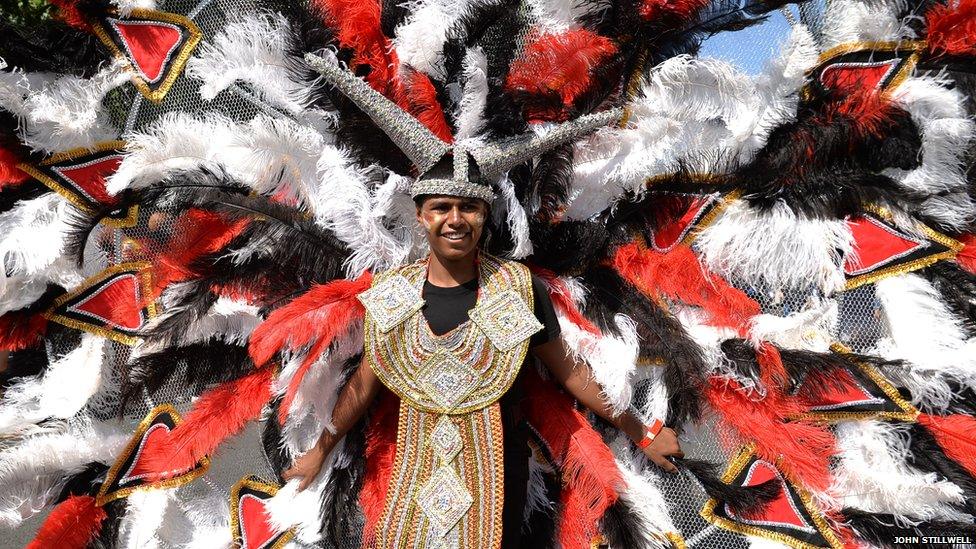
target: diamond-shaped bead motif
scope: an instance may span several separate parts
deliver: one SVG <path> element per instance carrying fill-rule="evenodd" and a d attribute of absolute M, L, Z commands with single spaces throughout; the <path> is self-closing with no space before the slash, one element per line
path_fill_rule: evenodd
<path fill-rule="evenodd" d="M 511 349 L 538 331 L 544 328 L 519 295 L 515 290 L 507 290 L 492 297 L 469 312 L 469 317 L 485 334 L 496 348 L 503 352 Z"/>
<path fill-rule="evenodd" d="M 423 363 L 415 379 L 427 395 L 431 399 L 446 411 L 452 410 L 477 386 L 479 379 L 477 372 L 443 349 L 439 349 Z"/>
<path fill-rule="evenodd" d="M 360 294 L 358 298 L 370 314 L 372 319 L 384 334 L 423 307 L 424 301 L 417 289 L 402 275 L 396 275 Z"/>
<path fill-rule="evenodd" d="M 416 501 L 420 509 L 428 519 L 435 530 L 440 536 L 448 533 L 467 511 L 473 502 L 473 498 L 464 485 L 462 481 L 450 466 L 440 466 L 417 493 Z"/>
<path fill-rule="evenodd" d="M 448 463 L 452 461 L 462 449 L 463 444 L 463 440 L 460 433 L 455 425 L 446 415 L 441 415 L 431 433 L 429 440 L 434 450 L 435 454 L 442 463 Z"/>

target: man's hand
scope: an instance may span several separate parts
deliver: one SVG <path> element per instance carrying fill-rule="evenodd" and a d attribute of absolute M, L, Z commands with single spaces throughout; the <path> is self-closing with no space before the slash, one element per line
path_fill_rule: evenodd
<path fill-rule="evenodd" d="M 664 427 L 647 447 L 643 449 L 644 454 L 654 463 L 666 471 L 672 473 L 679 472 L 675 466 L 667 457 L 673 456 L 680 458 L 684 458 L 684 452 L 681 450 L 677 435 L 674 430 Z"/>
<path fill-rule="evenodd" d="M 297 490 L 302 491 L 308 487 L 314 480 L 320 471 L 327 455 L 317 443 L 312 449 L 295 459 L 291 467 L 282 473 L 282 477 L 286 483 L 293 478 L 302 478 Z"/>

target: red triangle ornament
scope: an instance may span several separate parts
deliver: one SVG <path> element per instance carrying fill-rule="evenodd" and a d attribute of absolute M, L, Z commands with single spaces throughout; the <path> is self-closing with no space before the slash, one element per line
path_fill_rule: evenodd
<path fill-rule="evenodd" d="M 44 315 L 48 320 L 106 337 L 131 346 L 138 342 L 137 334 L 156 313 L 154 304 L 149 299 L 151 284 L 149 264 L 144 261 L 115 265 L 88 279 L 77 288 L 59 297 Z"/>
<path fill-rule="evenodd" d="M 904 41 L 902 42 L 864 42 L 846 43 L 822 54 L 820 64 L 810 72 L 809 86 L 805 89 L 805 95 L 838 98 L 843 98 L 850 94 L 875 90 L 883 95 L 896 87 L 910 75 L 918 61 L 920 51 L 924 50 L 924 43 L 920 42 Z"/>
<path fill-rule="evenodd" d="M 232 536 L 234 540 L 234 546 L 244 549 L 279 549 L 293 538 L 293 530 L 280 531 L 271 523 L 267 508 L 267 501 L 275 495 L 279 489 L 277 485 L 269 483 L 253 475 L 249 475 L 242 478 L 232 489 L 230 499 Z"/>
<path fill-rule="evenodd" d="M 680 244 L 691 244 L 702 229 L 711 224 L 714 220 L 739 193 L 734 193 L 724 196 L 718 193 L 701 194 L 670 193 L 666 196 L 685 202 L 687 205 L 679 216 L 661 221 L 656 229 L 650 231 L 646 239 L 650 247 L 659 253 L 667 253 Z"/>
<path fill-rule="evenodd" d="M 885 278 L 921 269 L 943 259 L 953 258 L 962 248 L 961 243 L 921 224 L 917 226 L 918 236 L 897 228 L 883 212 L 866 214 L 848 219 L 847 224 L 853 238 L 853 252 L 845 259 L 843 268 L 846 279 L 845 289 L 849 290 Z"/>
<path fill-rule="evenodd" d="M 62 196 L 85 213 L 93 215 L 117 204 L 118 198 L 106 192 L 107 179 L 115 174 L 124 156 L 125 141 L 110 141 L 98 143 L 88 148 L 79 148 L 53 154 L 36 165 L 20 164 L 19 168 Z M 131 227 L 137 222 L 138 206 L 133 206 L 127 209 L 112 212 L 101 221 L 113 227 Z"/>
<path fill-rule="evenodd" d="M 104 17 L 93 25 L 95 33 L 104 44 L 118 57 L 126 60 L 133 75 L 133 83 L 144 96 L 156 103 L 161 102 L 183 70 L 188 59 L 201 38 L 201 31 L 192 20 L 178 14 L 146 9 L 133 9 L 127 17 L 113 16 Z"/>
<path fill-rule="evenodd" d="M 724 502 L 712 498 L 707 501 L 701 512 L 705 519 L 720 527 L 737 533 L 770 539 L 798 549 L 842 549 L 844 545 L 839 537 L 828 526 L 826 520 L 813 503 L 808 493 L 788 481 L 774 464 L 760 458 L 756 455 L 754 447 L 750 445 L 742 449 L 732 461 L 722 479 L 727 484 L 738 486 L 754 486 L 769 480 L 779 482 L 780 493 L 759 512 L 745 516 L 737 514 Z"/>
<path fill-rule="evenodd" d="M 204 457 L 192 467 L 184 471 L 177 471 L 163 479 L 156 479 L 151 470 L 145 466 L 142 458 L 146 450 L 160 444 L 165 444 L 172 430 L 182 421 L 177 411 L 170 404 L 163 404 L 153 409 L 140 423 L 125 449 L 121 453 L 109 470 L 96 498 L 97 504 L 101 506 L 116 499 L 124 498 L 137 490 L 172 488 L 191 482 L 206 472 L 209 467 L 209 458 Z"/>

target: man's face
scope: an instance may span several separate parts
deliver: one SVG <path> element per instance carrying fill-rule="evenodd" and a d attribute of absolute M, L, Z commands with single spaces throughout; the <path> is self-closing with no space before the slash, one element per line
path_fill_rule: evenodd
<path fill-rule="evenodd" d="M 418 223 L 425 229 L 432 253 L 449 260 L 463 258 L 476 248 L 481 236 L 487 216 L 487 204 L 480 199 L 445 196 L 433 196 L 424 200 L 417 210 Z"/>

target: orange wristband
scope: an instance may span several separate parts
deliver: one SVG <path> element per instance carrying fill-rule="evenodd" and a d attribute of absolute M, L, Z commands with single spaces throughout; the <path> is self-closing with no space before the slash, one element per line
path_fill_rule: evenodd
<path fill-rule="evenodd" d="M 650 425 L 644 426 L 645 432 L 644 437 L 636 443 L 639 448 L 643 449 L 649 446 L 664 427 L 663 422 L 655 417 Z"/>

